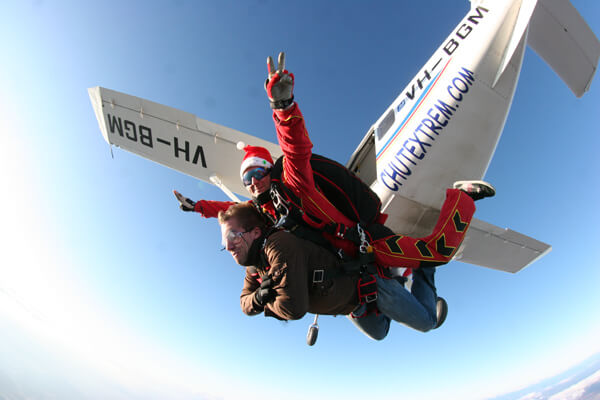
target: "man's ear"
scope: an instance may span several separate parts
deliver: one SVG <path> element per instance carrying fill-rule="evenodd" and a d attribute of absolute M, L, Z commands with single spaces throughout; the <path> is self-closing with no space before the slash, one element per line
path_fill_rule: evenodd
<path fill-rule="evenodd" d="M 256 239 L 260 237 L 262 234 L 262 232 L 260 228 L 258 227 L 254 227 L 250 232 L 252 239 Z"/>

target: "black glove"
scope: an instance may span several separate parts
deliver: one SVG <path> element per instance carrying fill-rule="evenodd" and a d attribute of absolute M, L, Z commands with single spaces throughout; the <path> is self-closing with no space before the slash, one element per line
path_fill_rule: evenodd
<path fill-rule="evenodd" d="M 187 212 L 192 211 L 194 211 L 196 202 L 195 202 L 190 199 L 185 197 L 178 192 L 174 190 L 173 192 L 175 196 L 180 203 L 180 209 Z"/>
<path fill-rule="evenodd" d="M 265 89 L 269 98 L 272 109 L 285 109 L 293 103 L 293 99 L 294 75 L 285 70 L 285 54 L 281 52 L 278 58 L 278 68 L 276 69 L 272 58 L 269 56 L 267 60 L 268 70 L 268 77 L 265 82 Z"/>
<path fill-rule="evenodd" d="M 255 292 L 254 297 L 255 301 L 259 306 L 264 308 L 266 304 L 274 299 L 276 295 L 276 291 L 272 288 L 273 284 L 271 277 L 268 277 L 262 281 L 260 286 Z"/>

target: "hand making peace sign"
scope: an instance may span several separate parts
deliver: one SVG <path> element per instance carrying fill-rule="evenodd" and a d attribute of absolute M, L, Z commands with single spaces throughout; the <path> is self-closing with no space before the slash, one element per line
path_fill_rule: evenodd
<path fill-rule="evenodd" d="M 281 51 L 278 58 L 278 66 L 276 70 L 273 60 L 270 56 L 267 59 L 268 73 L 268 77 L 265 82 L 265 89 L 268 95 L 271 104 L 271 108 L 276 109 L 284 109 L 290 106 L 293 102 L 294 75 L 285 70 L 285 54 Z"/>

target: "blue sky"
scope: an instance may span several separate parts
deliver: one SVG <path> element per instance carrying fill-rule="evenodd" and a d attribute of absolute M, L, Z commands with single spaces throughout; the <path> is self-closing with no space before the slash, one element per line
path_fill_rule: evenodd
<path fill-rule="evenodd" d="M 381 1 L 305 2 L 288 5 L 273 1 L 69 2 L 36 1 L 4 2 L 0 5 L 0 88 L 1 171 L 4 189 L 0 201 L 3 237 L 0 243 L 0 381 L 19 394 L 53 393 L 62 398 L 172 398 L 177 399 L 248 398 L 399 398 L 487 398 L 510 392 L 559 372 L 599 351 L 600 266 L 593 251 L 598 248 L 600 218 L 597 210 L 600 130 L 596 121 L 600 106 L 598 76 L 585 97 L 578 100 L 538 56 L 528 49 L 512 109 L 486 178 L 497 187 L 497 197 L 478 204 L 477 218 L 524 233 L 555 246 L 549 255 L 515 275 L 455 262 L 438 269 L 437 291 L 449 301 L 449 318 L 441 329 L 424 334 L 396 324 L 384 342 L 369 341 L 344 318 L 321 317 L 319 342 L 311 349 L 303 341 L 312 317 L 289 323 L 242 315 L 238 304 L 243 272 L 221 248 L 217 222 L 181 212 L 172 194 L 173 188 L 192 198 L 226 199 L 216 188 L 117 149 L 112 153 L 100 134 L 86 88 L 99 85 L 175 107 L 209 120 L 270 140 L 276 139 L 263 87 L 266 57 L 286 50 L 288 67 L 296 76 L 296 94 L 317 152 L 345 163 L 364 134 L 470 8 L 466 0 L 403 2 Z M 600 33 L 600 2 L 589 0 L 572 1 L 596 33 Z"/>

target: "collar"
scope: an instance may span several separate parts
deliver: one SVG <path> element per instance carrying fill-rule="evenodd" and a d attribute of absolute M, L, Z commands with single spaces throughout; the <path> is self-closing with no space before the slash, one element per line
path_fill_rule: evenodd
<path fill-rule="evenodd" d="M 256 238 L 250 246 L 247 258 L 245 262 L 240 264 L 243 266 L 261 266 L 261 253 L 265 242 L 267 237 L 267 233 L 263 233 L 260 237 Z"/>
<path fill-rule="evenodd" d="M 253 199 L 257 204 L 261 205 L 261 206 L 266 204 L 271 201 L 270 191 L 268 190 L 264 192 L 255 197 L 253 197 Z"/>
<path fill-rule="evenodd" d="M 274 233 L 280 230 L 274 227 L 266 229 L 261 236 L 254 240 L 250 247 L 248 252 L 248 256 L 245 262 L 239 265 L 246 266 L 255 266 L 261 268 L 265 268 L 269 267 L 268 263 L 264 254 L 263 249 L 269 236 Z"/>

